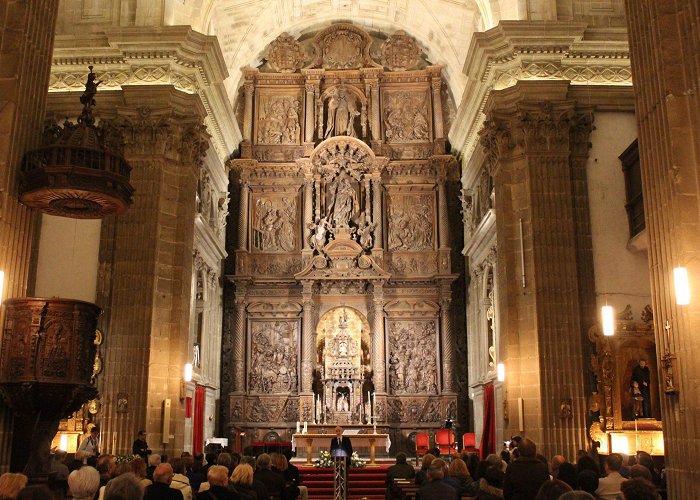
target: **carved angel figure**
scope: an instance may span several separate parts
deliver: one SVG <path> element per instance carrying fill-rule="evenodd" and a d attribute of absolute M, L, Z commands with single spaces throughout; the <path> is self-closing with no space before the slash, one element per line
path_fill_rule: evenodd
<path fill-rule="evenodd" d="M 309 227 L 313 232 L 309 239 L 309 242 L 311 249 L 321 251 L 326 243 L 327 234 L 329 226 L 328 221 L 326 217 L 323 217 L 317 221 L 316 224 L 310 224 Z"/>

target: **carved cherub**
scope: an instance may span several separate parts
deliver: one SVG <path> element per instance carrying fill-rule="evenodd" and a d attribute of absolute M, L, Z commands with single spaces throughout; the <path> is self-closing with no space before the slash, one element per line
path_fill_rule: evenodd
<path fill-rule="evenodd" d="M 357 241 L 363 249 L 367 250 L 371 249 L 373 242 L 373 232 L 377 225 L 376 223 L 370 223 L 364 222 L 357 230 L 355 237 Z"/>

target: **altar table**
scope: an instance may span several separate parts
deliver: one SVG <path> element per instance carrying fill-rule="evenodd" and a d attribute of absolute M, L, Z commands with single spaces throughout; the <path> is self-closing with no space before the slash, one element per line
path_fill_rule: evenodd
<path fill-rule="evenodd" d="M 330 447 L 330 440 L 336 436 L 333 434 L 308 434 L 294 434 L 292 437 L 292 450 L 304 446 L 306 447 L 306 465 L 311 466 L 312 464 L 313 449 L 321 449 L 328 450 Z M 372 433 L 370 434 L 343 434 L 343 437 L 347 437 L 351 440 L 353 447 L 369 447 L 370 451 L 370 460 L 368 465 L 375 466 L 376 446 L 384 446 L 388 454 L 391 445 L 391 441 L 388 434 L 382 434 Z"/>

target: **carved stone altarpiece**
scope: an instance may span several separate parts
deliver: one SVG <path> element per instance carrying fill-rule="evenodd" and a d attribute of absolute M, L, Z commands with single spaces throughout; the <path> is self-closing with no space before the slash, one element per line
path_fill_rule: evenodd
<path fill-rule="evenodd" d="M 227 277 L 236 288 L 236 300 L 229 310 L 233 318 L 224 349 L 222 373 L 232 373 L 224 406 L 226 424 L 246 431 L 247 439 L 273 432 L 285 436 L 295 421 L 334 423 L 388 422 L 393 441 L 402 444 L 414 427 L 433 427 L 448 417 L 457 418 L 453 381 L 454 333 L 449 319 L 451 270 L 446 184 L 456 170 L 454 158 L 444 154 L 440 67 L 425 66 L 418 44 L 407 34 L 399 31 L 382 42 L 355 25 L 343 23 L 330 26 L 313 37 L 297 41 L 283 33 L 270 46 L 266 63 L 257 69 L 244 69 L 244 132 L 241 157 L 229 163 L 240 184 L 236 231 L 235 274 Z M 369 48 L 382 46 L 381 63 L 372 60 Z M 313 54 L 308 65 L 302 69 L 304 54 Z"/>

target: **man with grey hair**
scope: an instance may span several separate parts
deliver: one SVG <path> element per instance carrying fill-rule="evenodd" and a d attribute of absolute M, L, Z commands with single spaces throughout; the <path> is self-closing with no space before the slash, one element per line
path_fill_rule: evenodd
<path fill-rule="evenodd" d="M 183 495 L 181 491 L 170 487 L 174 474 L 172 466 L 167 463 L 161 463 L 156 468 L 153 475 L 154 482 L 146 488 L 144 500 L 183 500 Z"/>
<path fill-rule="evenodd" d="M 139 500 L 143 499 L 143 488 L 136 476 L 132 473 L 124 473 L 115 478 L 110 480 L 105 488 L 104 500 Z"/>
<path fill-rule="evenodd" d="M 149 480 L 153 481 L 153 474 L 156 468 L 161 462 L 161 458 L 159 454 L 152 454 L 148 456 L 148 465 L 146 475 Z"/>
<path fill-rule="evenodd" d="M 68 475 L 68 485 L 74 500 L 92 500 L 100 486 L 100 477 L 99 473 L 94 467 L 88 466 L 84 466 L 79 469 L 75 470 Z"/>

